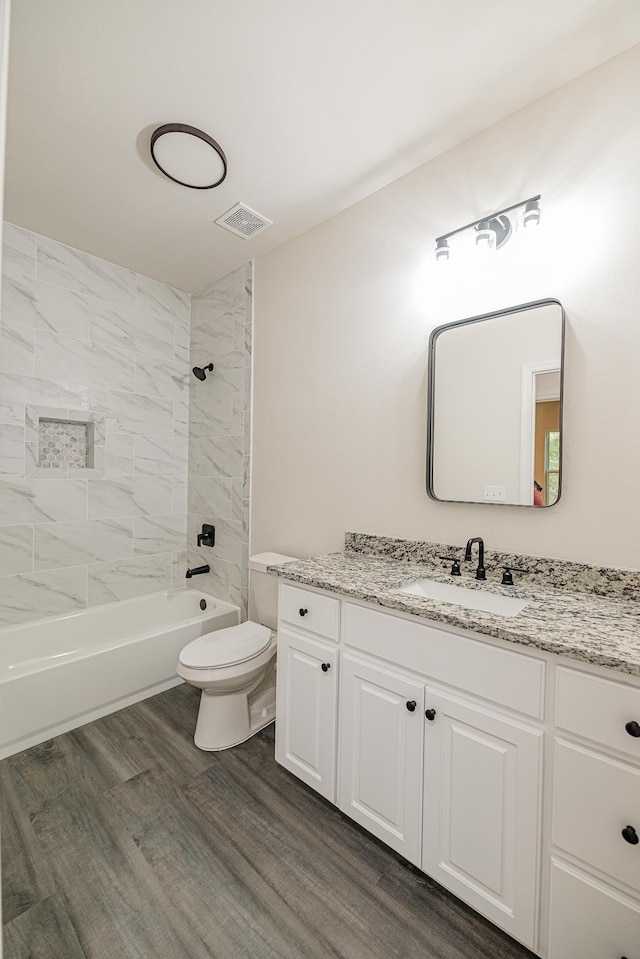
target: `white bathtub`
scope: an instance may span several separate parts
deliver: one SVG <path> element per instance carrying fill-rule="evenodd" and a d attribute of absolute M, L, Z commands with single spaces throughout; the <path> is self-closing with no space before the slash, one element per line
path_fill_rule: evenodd
<path fill-rule="evenodd" d="M 179 652 L 188 643 L 206 632 L 240 623 L 240 610 L 236 607 L 190 587 L 100 606 L 19 626 L 0 629 L 0 760 L 8 756 L 182 682 L 175 673 Z M 200 609 L 201 600 L 206 603 L 206 609 Z"/>

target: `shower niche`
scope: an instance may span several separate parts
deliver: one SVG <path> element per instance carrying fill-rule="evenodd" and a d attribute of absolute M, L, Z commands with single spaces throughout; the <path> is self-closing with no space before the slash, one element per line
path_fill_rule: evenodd
<path fill-rule="evenodd" d="M 38 478 L 66 478 L 74 476 L 104 476 L 105 446 L 104 416 L 90 412 L 27 406 L 25 428 L 27 475 Z"/>

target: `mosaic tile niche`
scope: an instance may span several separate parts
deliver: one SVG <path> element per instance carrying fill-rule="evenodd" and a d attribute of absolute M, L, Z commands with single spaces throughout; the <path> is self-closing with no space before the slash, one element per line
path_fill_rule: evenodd
<path fill-rule="evenodd" d="M 84 469 L 93 467 L 93 425 L 85 422 L 39 418 L 39 429 L 38 468 L 61 469 Z"/>

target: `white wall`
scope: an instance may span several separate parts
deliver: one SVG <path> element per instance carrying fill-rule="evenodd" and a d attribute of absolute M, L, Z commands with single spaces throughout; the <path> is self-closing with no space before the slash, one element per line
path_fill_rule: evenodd
<path fill-rule="evenodd" d="M 252 547 L 302 555 L 341 549 L 345 529 L 462 544 L 470 535 L 483 535 L 489 547 L 637 569 L 640 462 L 640 276 L 637 265 L 640 242 L 637 183 L 640 166 L 640 47 L 636 47 L 522 110 L 256 262 Z M 546 296 L 560 298 L 567 312 L 564 475 L 562 502 L 549 510 L 438 504 L 425 496 L 426 351 L 430 329 L 444 322 Z M 432 254 L 435 236 L 540 191 L 545 217 L 536 247 L 527 252 L 511 243 L 480 271 L 474 259 L 437 265 Z"/>

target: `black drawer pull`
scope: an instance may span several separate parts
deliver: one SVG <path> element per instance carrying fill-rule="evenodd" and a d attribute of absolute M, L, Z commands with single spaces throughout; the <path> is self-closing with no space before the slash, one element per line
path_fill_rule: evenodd
<path fill-rule="evenodd" d="M 416 708 L 417 704 L 416 701 L 412 700 L 413 701 L 407 701 L 406 703 L 406 707 L 409 712 L 414 712 Z"/>
<path fill-rule="evenodd" d="M 425 710 L 425 715 L 426 719 L 430 721 L 434 721 L 436 714 L 436 710 L 432 708 Z"/>
<path fill-rule="evenodd" d="M 321 666 L 322 671 L 326 673 L 329 669 L 330 669 L 331 665 L 330 663 L 322 663 Z"/>
<path fill-rule="evenodd" d="M 627 733 L 631 736 L 635 738 L 640 738 L 640 724 L 636 721 L 629 721 L 625 726 Z"/>
<path fill-rule="evenodd" d="M 638 844 L 640 840 L 634 827 L 628 824 L 622 831 L 621 833 L 626 842 L 630 844 L 634 845 Z"/>
<path fill-rule="evenodd" d="M 303 617 L 308 614 L 308 609 L 304 608 L 300 608 L 299 610 L 299 614 L 302 618 Z"/>

